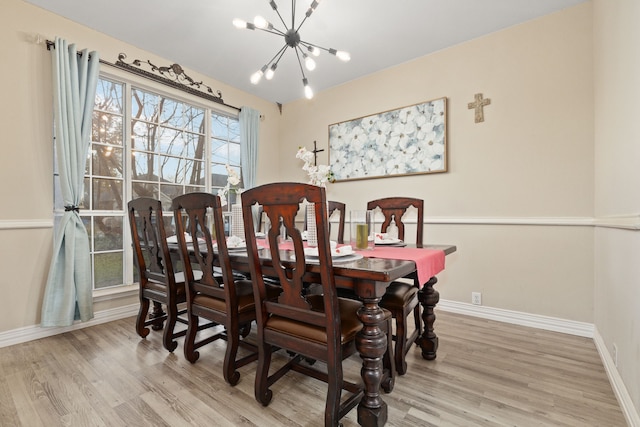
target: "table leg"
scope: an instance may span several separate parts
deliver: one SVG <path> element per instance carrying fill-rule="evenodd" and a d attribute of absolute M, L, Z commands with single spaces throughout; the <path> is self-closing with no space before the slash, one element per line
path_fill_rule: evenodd
<path fill-rule="evenodd" d="M 424 359 L 431 360 L 435 359 L 438 346 L 438 338 L 434 331 L 434 324 L 436 317 L 434 311 L 435 307 L 439 301 L 439 293 L 433 287 L 437 282 L 437 277 L 432 277 L 423 287 L 418 293 L 418 297 L 423 309 L 422 317 L 424 325 L 424 330 L 422 336 L 418 337 L 417 344 L 422 348 L 422 355 Z"/>
<path fill-rule="evenodd" d="M 167 314 L 163 311 L 161 303 L 157 302 L 158 301 L 153 301 L 153 308 L 152 313 L 149 314 L 149 319 L 154 319 L 161 318 Z M 163 330 L 164 319 L 159 319 L 159 321 L 153 323 L 152 328 L 154 331 Z"/>
<path fill-rule="evenodd" d="M 356 335 L 356 347 L 363 361 L 361 372 L 364 385 L 364 394 L 358 406 L 358 423 L 363 426 L 383 426 L 387 420 L 387 405 L 380 396 L 380 387 L 383 374 L 382 358 L 387 348 L 387 337 L 380 327 L 384 319 L 384 315 L 379 305 L 380 298 L 375 299 L 365 299 L 362 306 L 358 311 L 358 316 L 363 324 L 363 329 Z"/>

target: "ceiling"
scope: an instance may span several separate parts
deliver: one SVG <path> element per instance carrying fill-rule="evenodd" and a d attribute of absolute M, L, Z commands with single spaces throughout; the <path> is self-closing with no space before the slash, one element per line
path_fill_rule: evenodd
<path fill-rule="evenodd" d="M 301 72 L 293 49 L 287 49 L 271 81 L 262 80 L 258 85 L 250 84 L 249 77 L 268 62 L 284 44 L 284 38 L 258 30 L 236 29 L 231 20 L 238 18 L 251 22 L 256 15 L 261 15 L 279 29 L 284 30 L 284 26 L 266 0 L 23 0 L 162 57 L 217 80 L 270 101 L 283 104 L 304 97 Z M 316 59 L 317 69 L 305 73 L 315 93 L 395 65 L 504 28 L 581 3 L 585 0 L 323 0 L 299 30 L 302 40 L 324 47 L 348 51 L 352 57 L 350 62 L 343 62 L 325 52 Z M 290 28 L 292 2 L 287 0 L 275 0 L 279 12 Z M 296 12 L 298 26 L 312 0 L 297 1 Z M 102 58 L 114 63 L 117 58 Z"/>

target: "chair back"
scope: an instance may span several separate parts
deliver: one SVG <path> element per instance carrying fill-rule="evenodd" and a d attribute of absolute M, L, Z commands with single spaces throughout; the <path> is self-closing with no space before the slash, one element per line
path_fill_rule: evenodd
<path fill-rule="evenodd" d="M 175 290 L 175 279 L 173 267 L 167 241 L 165 226 L 161 201 L 152 198 L 143 197 L 128 201 L 128 212 L 134 255 L 134 260 L 139 272 L 141 286 L 145 286 L 147 281 L 151 281 L 157 284 L 163 284 Z"/>
<path fill-rule="evenodd" d="M 381 232 L 386 232 L 392 220 L 394 221 L 398 229 L 398 238 L 405 241 L 405 225 L 402 218 L 410 206 L 417 208 L 416 229 L 416 247 L 423 247 L 423 237 L 424 201 L 421 199 L 405 197 L 389 197 L 375 200 L 368 202 L 367 207 L 368 210 L 380 209 L 385 218 L 381 226 Z"/>
<path fill-rule="evenodd" d="M 251 276 L 253 281 L 259 341 L 267 319 L 272 316 L 293 320 L 326 329 L 328 346 L 330 354 L 339 354 L 340 342 L 340 321 L 329 239 L 325 189 L 317 186 L 299 183 L 272 183 L 246 190 L 242 195 L 242 205 Z M 295 226 L 296 217 L 304 200 L 314 204 L 318 242 L 318 260 L 320 267 L 320 283 L 322 287 L 323 295 L 306 296 L 305 283 L 309 283 L 305 255 L 305 250 L 301 232 Z M 271 261 L 283 290 L 277 299 L 270 300 L 266 299 L 266 288 L 263 276 L 262 258 L 256 243 L 254 226 L 250 213 L 253 204 L 259 204 L 272 224 L 281 224 L 281 227 L 270 227 L 267 236 Z M 323 310 L 314 310 L 310 300 L 312 298 L 322 298 Z M 285 232 L 289 239 L 285 242 L 280 235 L 281 231 Z M 317 283 L 317 278 L 312 281 Z"/>
<path fill-rule="evenodd" d="M 339 222 L 339 227 L 337 237 L 337 242 L 342 244 L 344 241 L 345 214 L 346 210 L 346 206 L 344 203 L 336 201 L 327 201 L 328 211 L 328 219 L 332 216 L 333 212 L 338 211 L 340 215 Z M 305 211 L 304 217 L 303 230 L 307 230 L 308 226 L 307 222 L 308 218 Z M 331 236 L 331 222 L 328 223 L 329 231 Z"/>
<path fill-rule="evenodd" d="M 339 221 L 339 225 L 337 237 L 337 242 L 343 245 L 344 241 L 345 218 L 346 212 L 346 206 L 344 203 L 336 201 L 328 201 L 328 217 L 332 216 L 333 212 L 338 211 L 340 216 Z M 329 230 L 331 230 L 331 223 L 329 223 Z"/>
<path fill-rule="evenodd" d="M 173 199 L 172 204 L 181 259 L 184 266 L 185 276 L 185 281 L 188 285 L 187 299 L 193 298 L 195 294 L 200 293 L 227 300 L 227 313 L 233 313 L 238 307 L 234 302 L 236 297 L 233 282 L 232 270 L 227 249 L 221 203 L 219 197 L 210 193 L 196 192 L 182 195 Z M 219 281 L 219 276 L 214 274 L 214 269 L 218 265 L 222 271 L 222 282 Z M 201 277 L 196 278 L 193 270 L 198 270 L 202 273 Z M 191 242 L 186 242 L 189 235 Z M 190 251 L 194 252 L 191 257 Z"/>

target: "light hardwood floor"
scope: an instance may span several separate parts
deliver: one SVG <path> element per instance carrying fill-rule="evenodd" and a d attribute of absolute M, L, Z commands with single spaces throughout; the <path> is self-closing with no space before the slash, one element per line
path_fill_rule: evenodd
<path fill-rule="evenodd" d="M 0 426 L 205 426 L 321 426 L 323 417 L 325 384 L 292 372 L 273 386 L 273 401 L 265 408 L 255 401 L 253 390 L 255 363 L 241 368 L 241 382 L 235 387 L 227 386 L 222 377 L 224 343 L 210 345 L 201 349 L 200 359 L 192 365 L 182 356 L 182 341 L 173 355 L 162 348 L 160 332 L 152 332 L 145 341 L 135 334 L 133 317 L 15 346 L 0 349 Z M 418 349 L 412 348 L 408 354 L 408 374 L 397 378 L 393 392 L 383 396 L 389 407 L 389 426 L 627 426 L 592 340 L 583 338 L 437 311 L 436 329 L 441 340 L 436 361 L 423 360 Z M 347 361 L 346 372 L 353 378 L 359 377 L 360 359 L 356 356 Z M 344 427 L 357 426 L 357 414 L 354 408 L 343 421 Z"/>

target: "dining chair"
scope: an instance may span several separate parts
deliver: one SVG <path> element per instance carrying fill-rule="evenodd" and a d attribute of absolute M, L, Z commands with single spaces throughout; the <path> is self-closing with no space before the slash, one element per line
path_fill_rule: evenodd
<path fill-rule="evenodd" d="M 337 243 L 344 244 L 345 217 L 346 219 L 346 206 L 344 203 L 336 201 L 327 201 L 328 213 L 328 217 L 331 217 L 335 211 L 339 211 L 339 219 L 337 237 Z M 303 229 L 307 231 L 307 216 L 305 213 L 304 220 Z M 331 232 L 331 222 L 328 223 L 329 228 L 329 232 Z"/>
<path fill-rule="evenodd" d="M 172 202 L 172 208 L 176 224 L 180 257 L 184 266 L 188 324 L 184 347 L 185 359 L 194 364 L 199 358 L 198 348 L 219 339 L 227 340 L 223 371 L 224 380 L 231 385 L 236 385 L 241 377 L 237 369 L 257 359 L 257 350 L 256 346 L 244 340 L 249 334 L 256 315 L 251 281 L 234 276 L 230 262 L 224 229 L 224 223 L 220 198 L 210 193 L 194 192 L 175 197 Z M 196 341 L 200 318 L 206 319 L 222 327 L 218 332 Z M 246 348 L 251 352 L 241 358 L 237 358 L 239 346 Z M 187 242 L 187 236 L 190 236 L 191 243 Z"/>
<path fill-rule="evenodd" d="M 128 201 L 128 212 L 135 264 L 138 270 L 139 280 L 139 293 L 140 305 L 136 322 L 136 331 L 140 337 L 145 338 L 150 332 L 148 326 L 152 326 L 152 330 L 162 330 L 164 325 L 163 345 L 168 351 L 173 352 L 178 344 L 174 339 L 185 335 L 185 330 L 174 332 L 176 322 L 187 324 L 187 320 L 180 317 L 186 310 L 179 310 L 177 305 L 186 302 L 184 274 L 174 272 L 168 245 L 161 201 L 152 198 L 143 197 Z M 151 300 L 154 307 L 152 313 L 147 317 Z M 163 304 L 166 312 L 162 309 Z"/>
<path fill-rule="evenodd" d="M 328 201 L 328 217 L 331 217 L 335 211 L 338 211 L 339 215 L 338 231 L 337 238 L 337 243 L 342 244 L 344 243 L 345 218 L 346 216 L 346 207 L 345 203 L 340 202 L 336 201 Z M 329 230 L 331 230 L 331 223 L 329 223 Z"/>
<path fill-rule="evenodd" d="M 404 281 L 395 281 L 390 284 L 380 302 L 380 306 L 390 311 L 396 320 L 396 332 L 394 338 L 396 342 L 395 350 L 396 370 L 400 375 L 404 375 L 407 369 L 406 356 L 409 349 L 418 337 L 422 335 L 422 326 L 418 293 L 420 286 L 416 273 L 408 278 L 413 280 L 410 284 Z M 416 220 L 416 238 L 415 243 L 416 247 L 423 247 L 423 235 L 424 201 L 421 199 L 405 197 L 389 197 L 370 201 L 367 205 L 368 210 L 379 208 L 385 218 L 381 226 L 381 232 L 385 233 L 393 221 L 396 225 L 399 239 L 405 240 L 405 224 L 402 219 L 408 208 L 412 206 L 417 209 Z M 408 335 L 408 315 L 413 312 L 415 330 Z"/>
<path fill-rule="evenodd" d="M 361 306 L 360 301 L 338 298 L 333 270 L 327 221 L 327 202 L 324 188 L 308 184 L 294 183 L 271 183 L 243 191 L 242 200 L 246 238 L 257 313 L 257 341 L 259 356 L 255 382 L 255 399 L 266 407 L 273 397 L 270 387 L 290 370 L 296 371 L 326 382 L 328 386 L 325 409 L 325 426 L 336 426 L 341 418 L 357 405 L 363 395 L 363 385 L 348 381 L 344 379 L 342 361 L 356 352 L 355 341 L 356 335 L 363 327 L 356 313 Z M 252 205 L 257 203 L 261 205 L 272 224 L 282 223 L 282 227 L 272 227 L 267 235 L 271 258 L 268 262 L 275 267 L 283 292 L 276 298 L 269 298 L 263 278 L 263 259 L 258 250 L 253 222 L 247 219 Z M 320 267 L 319 277 L 310 278 L 307 274 L 307 260 L 301 232 L 295 226 L 296 216 L 304 199 L 314 204 L 316 223 L 318 232 L 317 261 Z M 274 348 L 286 350 L 291 357 L 288 362 L 270 374 L 271 359 Z M 389 339 L 386 359 L 391 370 L 382 386 L 389 392 L 393 385 L 393 363 L 391 359 L 392 343 Z M 311 279 L 318 281 L 322 288 L 322 294 L 309 294 L 305 292 L 305 282 Z M 326 362 L 326 371 L 311 366 L 307 363 L 308 359 Z M 386 327 L 390 334 L 391 318 L 389 312 Z M 288 238 L 285 242 L 280 234 L 283 227 Z M 342 400 L 342 390 L 346 390 L 349 394 Z"/>

